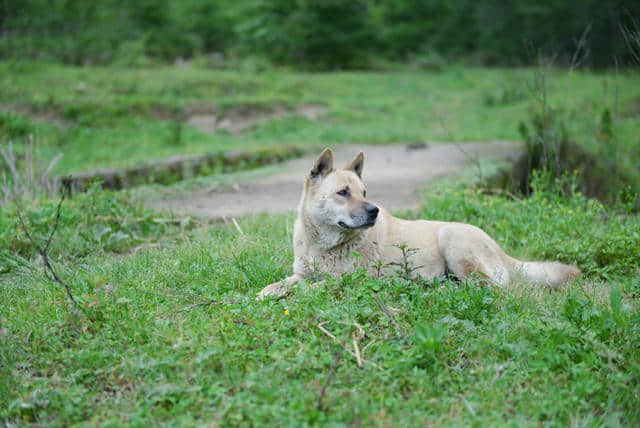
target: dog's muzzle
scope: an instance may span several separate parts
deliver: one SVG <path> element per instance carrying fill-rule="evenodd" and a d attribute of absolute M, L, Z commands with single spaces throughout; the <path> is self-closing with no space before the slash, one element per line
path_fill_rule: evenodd
<path fill-rule="evenodd" d="M 366 203 L 363 208 L 363 213 L 355 218 L 353 219 L 360 222 L 353 225 L 349 225 L 342 221 L 337 222 L 339 226 L 345 229 L 362 229 L 371 227 L 375 224 L 379 211 L 378 207 L 370 203 Z"/>

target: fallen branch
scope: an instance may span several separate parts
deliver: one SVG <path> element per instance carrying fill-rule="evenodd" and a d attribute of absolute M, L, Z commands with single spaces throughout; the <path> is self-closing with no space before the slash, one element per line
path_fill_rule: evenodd
<path fill-rule="evenodd" d="M 36 241 L 30 233 L 22 214 L 22 208 L 18 198 L 15 198 L 17 209 L 17 215 L 21 226 L 25 234 L 37 252 L 42 258 L 44 270 L 44 274 L 46 278 L 59 284 L 64 289 L 71 304 L 73 316 L 77 317 L 79 306 L 71 291 L 71 287 L 59 277 L 53 268 L 49 259 L 48 252 L 50 245 L 57 230 L 61 214 L 61 208 L 66 196 L 65 190 L 68 188 L 62 187 L 61 196 L 56 209 L 56 213 L 52 229 L 43 247 L 41 247 Z"/>

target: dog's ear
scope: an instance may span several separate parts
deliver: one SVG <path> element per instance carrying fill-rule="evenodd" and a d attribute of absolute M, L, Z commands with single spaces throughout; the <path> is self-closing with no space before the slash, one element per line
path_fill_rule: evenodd
<path fill-rule="evenodd" d="M 320 177 L 324 177 L 333 171 L 333 154 L 330 148 L 325 148 L 316 161 L 313 167 L 310 172 L 310 178 L 315 179 Z"/>
<path fill-rule="evenodd" d="M 363 152 L 359 152 L 356 156 L 345 168 L 345 170 L 349 170 L 352 171 L 358 175 L 358 177 L 362 178 L 362 174 L 364 163 L 364 156 Z"/>

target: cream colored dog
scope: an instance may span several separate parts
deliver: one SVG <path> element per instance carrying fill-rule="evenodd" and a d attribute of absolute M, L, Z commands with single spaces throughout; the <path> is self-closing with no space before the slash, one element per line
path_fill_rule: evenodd
<path fill-rule="evenodd" d="M 396 218 L 384 209 L 366 201 L 365 186 L 361 180 L 364 160 L 362 151 L 342 170 L 334 170 L 332 150 L 326 148 L 319 157 L 305 180 L 294 231 L 294 252 L 293 275 L 264 288 L 258 295 L 259 299 L 269 296 L 283 296 L 296 282 L 310 277 L 315 271 L 338 275 L 361 266 L 373 273 L 376 267 L 384 266 L 388 269 L 402 262 L 401 244 L 414 250 L 410 260 L 416 268 L 415 272 L 426 278 L 452 274 L 459 278 L 464 278 L 476 273 L 499 285 L 508 285 L 519 278 L 546 285 L 557 285 L 577 277 L 580 272 L 577 267 L 554 262 L 525 262 L 514 259 L 505 253 L 495 241 L 479 228 L 468 224 L 423 220 L 409 221 Z"/>

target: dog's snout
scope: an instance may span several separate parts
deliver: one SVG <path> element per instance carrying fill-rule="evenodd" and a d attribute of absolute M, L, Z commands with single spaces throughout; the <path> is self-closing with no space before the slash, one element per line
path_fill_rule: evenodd
<path fill-rule="evenodd" d="M 374 218 L 377 217 L 379 210 L 380 209 L 376 206 L 370 203 L 367 203 L 365 207 L 365 209 L 367 213 L 370 218 Z"/>

